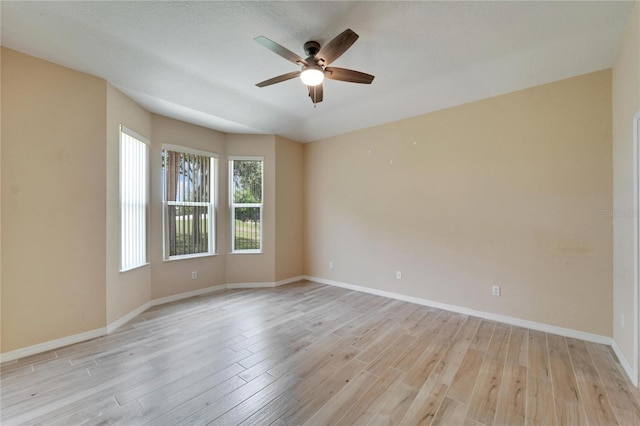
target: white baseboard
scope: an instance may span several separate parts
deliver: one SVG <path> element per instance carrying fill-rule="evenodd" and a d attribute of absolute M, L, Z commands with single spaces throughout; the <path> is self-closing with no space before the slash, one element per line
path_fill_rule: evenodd
<path fill-rule="evenodd" d="M 376 289 L 310 276 L 304 276 L 305 279 L 323 284 L 339 287 L 352 290 L 413 303 L 486 319 L 505 323 L 517 326 L 578 339 L 601 344 L 611 345 L 613 340 L 609 337 L 566 328 L 528 320 L 491 313 L 429 300 Z"/>
<path fill-rule="evenodd" d="M 305 276 L 297 276 L 288 279 L 277 281 L 275 284 L 276 287 L 304 280 L 305 278 Z"/>
<path fill-rule="evenodd" d="M 106 328 L 109 334 L 152 306 L 156 306 L 177 301 L 210 293 L 227 289 L 248 288 L 252 288 L 275 287 L 302 280 L 303 276 L 300 276 L 276 282 L 246 283 L 241 283 L 223 284 L 169 296 L 151 300 L 123 317 L 115 321 Z"/>
<path fill-rule="evenodd" d="M 101 328 L 57 339 L 18 349 L 0 354 L 0 363 L 2 363 L 37 354 L 84 341 L 103 336 L 108 333 L 106 327 Z"/>
<path fill-rule="evenodd" d="M 261 288 L 272 288 L 276 286 L 274 282 L 254 282 L 252 283 L 230 283 L 225 286 L 228 289 L 240 289 Z"/>
<path fill-rule="evenodd" d="M 150 307 L 227 289 L 256 288 L 265 288 L 281 286 L 306 279 L 320 283 L 422 305 L 509 324 L 564 336 L 602 344 L 611 345 L 623 368 L 634 386 L 638 387 L 638 374 L 623 355 L 615 340 L 609 337 L 566 328 L 472 309 L 386 291 L 310 276 L 299 276 L 275 282 L 237 283 L 224 284 L 187 292 L 152 300 L 144 304 L 105 327 L 26 347 L 0 354 L 0 363 L 11 361 L 99 337 L 113 332 Z"/>
<path fill-rule="evenodd" d="M 107 335 L 113 332 L 117 329 L 125 324 L 137 316 L 151 307 L 151 302 L 147 302 L 142 305 L 108 325 L 107 326 Z"/>
<path fill-rule="evenodd" d="M 271 288 L 296 282 L 305 279 L 303 275 L 275 282 L 265 282 L 243 283 L 230 283 L 226 284 L 226 289 L 236 289 L 259 288 Z"/>
<path fill-rule="evenodd" d="M 160 305 L 193 297 L 227 289 L 275 287 L 303 280 L 304 276 L 295 277 L 275 282 L 249 283 L 238 283 L 224 284 L 182 293 L 152 300 L 142 305 L 103 328 L 98 329 L 61 338 L 26 347 L 0 354 L 0 363 L 11 361 L 84 341 L 105 335 L 113 332 L 152 306 Z"/>
<path fill-rule="evenodd" d="M 635 370 L 624 356 L 618 345 L 616 341 L 612 339 L 612 343 L 611 345 L 626 374 L 634 385 L 634 386 L 638 387 L 638 372 Z"/>
<path fill-rule="evenodd" d="M 227 289 L 242 288 L 252 288 L 275 287 L 303 280 L 304 276 L 299 276 L 275 282 L 249 283 L 240 283 L 224 284 L 182 293 L 152 300 L 142 305 L 103 328 L 98 329 L 61 338 L 26 347 L 0 354 L 0 363 L 11 361 L 84 341 L 105 335 L 113 332 L 152 306 L 160 305 L 193 297 Z"/>
<path fill-rule="evenodd" d="M 169 296 L 151 300 L 151 306 L 155 306 L 164 304 L 185 299 L 198 296 L 205 294 L 223 290 L 227 288 L 225 284 L 210 287 L 187 292 L 177 294 Z"/>

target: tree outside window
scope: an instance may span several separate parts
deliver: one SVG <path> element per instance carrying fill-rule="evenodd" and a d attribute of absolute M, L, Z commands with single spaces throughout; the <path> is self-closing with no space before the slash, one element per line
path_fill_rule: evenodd
<path fill-rule="evenodd" d="M 211 254 L 215 253 L 214 234 L 214 179 L 216 158 L 209 154 L 189 150 L 184 152 L 177 147 L 163 149 L 164 212 L 165 246 L 165 259 Z"/>
<path fill-rule="evenodd" d="M 263 159 L 251 157 L 235 157 L 229 161 L 230 168 L 231 230 L 232 252 L 261 252 L 262 246 L 262 228 L 261 230 L 263 199 Z"/>

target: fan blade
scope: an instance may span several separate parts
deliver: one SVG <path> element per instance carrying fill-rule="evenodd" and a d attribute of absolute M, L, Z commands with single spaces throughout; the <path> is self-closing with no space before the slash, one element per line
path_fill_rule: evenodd
<path fill-rule="evenodd" d="M 309 94 L 310 97 L 313 103 L 316 104 L 323 101 L 323 88 L 322 84 L 318 84 L 320 85 L 312 86 L 308 86 Z"/>
<path fill-rule="evenodd" d="M 321 48 L 319 52 L 315 56 L 316 59 L 322 59 L 325 66 L 336 60 L 340 56 L 355 43 L 359 36 L 351 30 L 347 29 Z"/>
<path fill-rule="evenodd" d="M 293 72 L 288 73 L 269 79 L 264 81 L 256 84 L 257 87 L 263 87 L 267 86 L 292 79 L 300 75 L 301 71 L 295 71 Z"/>
<path fill-rule="evenodd" d="M 263 36 L 257 36 L 254 40 L 265 47 L 282 57 L 296 64 L 300 64 L 307 65 L 306 60 L 297 55 L 279 44 Z"/>
<path fill-rule="evenodd" d="M 330 67 L 326 67 L 325 70 L 325 78 L 336 80 L 345 81 L 355 83 L 370 84 L 374 80 L 375 76 L 357 71 L 342 68 Z"/>

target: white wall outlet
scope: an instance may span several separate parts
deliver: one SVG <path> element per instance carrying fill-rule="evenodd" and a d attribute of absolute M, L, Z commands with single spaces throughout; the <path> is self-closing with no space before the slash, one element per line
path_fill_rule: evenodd
<path fill-rule="evenodd" d="M 192 279 L 196 279 L 197 277 L 197 271 L 192 271 L 191 277 Z"/>
<path fill-rule="evenodd" d="M 624 314 L 620 314 L 620 327 L 624 328 L 625 322 Z"/>
<path fill-rule="evenodd" d="M 500 286 L 493 286 L 492 289 L 492 295 L 495 296 L 500 296 L 501 292 Z"/>
<path fill-rule="evenodd" d="M 396 271 L 396 274 L 395 275 L 397 280 L 403 279 L 402 278 L 402 272 L 400 271 Z"/>
<path fill-rule="evenodd" d="M 328 263 L 329 269 L 333 269 L 333 261 L 329 261 L 329 265 Z"/>

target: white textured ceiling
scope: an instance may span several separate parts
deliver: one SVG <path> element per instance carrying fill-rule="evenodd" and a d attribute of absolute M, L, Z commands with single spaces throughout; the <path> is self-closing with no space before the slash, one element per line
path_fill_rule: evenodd
<path fill-rule="evenodd" d="M 611 67 L 620 38 L 633 4 L 629 2 L 393 2 L 115 2 L 88 1 L 74 2 L 1 2 L 1 45 L 104 78 L 151 111 L 226 132 L 278 134 L 301 141 L 309 141 L 412 116 L 540 84 Z M 324 86 L 324 101 L 314 108 L 302 83 L 297 79 L 258 89 L 254 83 L 297 69 L 293 65 L 252 40 L 255 36 L 264 35 L 304 57 L 302 43 L 312 39 L 324 44 L 349 27 L 361 36 L 357 42 L 332 65 L 366 72 L 377 76 L 371 86 L 328 80 Z"/>

